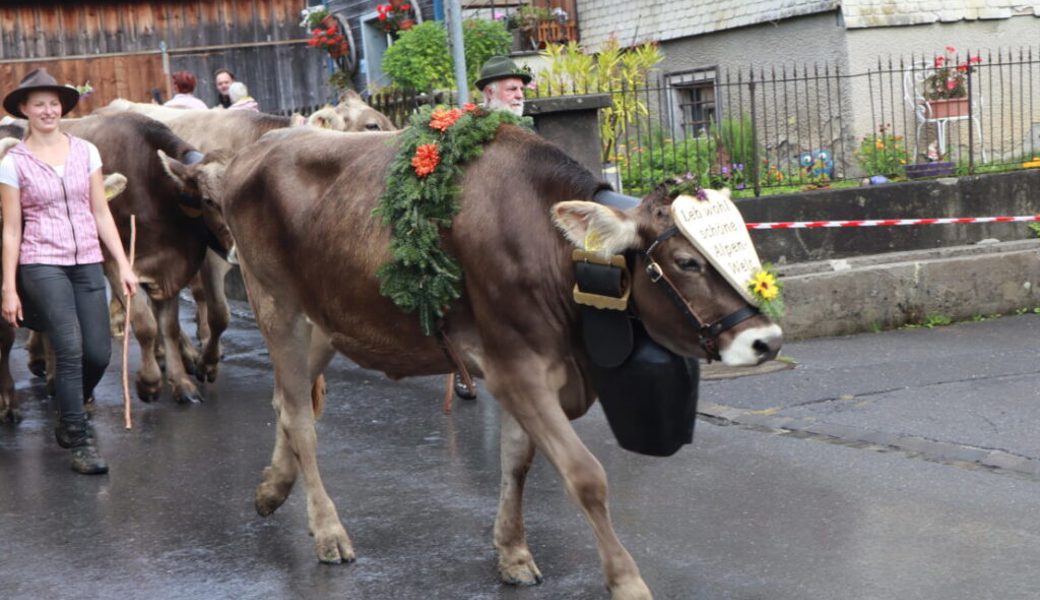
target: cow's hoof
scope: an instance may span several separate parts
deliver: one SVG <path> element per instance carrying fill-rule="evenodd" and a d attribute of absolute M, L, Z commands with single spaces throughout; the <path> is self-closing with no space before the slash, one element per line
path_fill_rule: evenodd
<path fill-rule="evenodd" d="M 209 382 L 210 384 L 216 380 L 219 368 L 218 364 L 209 365 L 202 363 L 195 372 L 196 378 L 203 383 Z"/>
<path fill-rule="evenodd" d="M 16 409 L 8 409 L 0 414 L 0 422 L 4 422 L 16 424 L 21 422 L 23 417 L 20 411 Z"/>
<path fill-rule="evenodd" d="M 315 535 L 316 541 L 316 551 L 319 561 L 326 564 L 352 563 L 357 559 L 348 536 L 342 525 L 328 528 L 332 531 Z"/>
<path fill-rule="evenodd" d="M 623 583 L 620 583 L 611 588 L 611 600 L 652 600 L 653 596 L 649 589 L 641 577 L 636 577 Z"/>
<path fill-rule="evenodd" d="M 257 487 L 255 494 L 255 508 L 260 516 L 267 517 L 276 511 L 287 499 L 293 487 L 293 481 L 275 481 L 275 471 L 270 466 L 263 468 L 262 481 Z"/>
<path fill-rule="evenodd" d="M 45 391 L 49 397 L 54 397 L 56 394 L 56 385 L 54 377 L 48 377 L 45 386 Z"/>
<path fill-rule="evenodd" d="M 204 399 L 201 394 L 201 393 L 197 391 L 185 391 L 175 392 L 174 395 L 177 403 L 182 404 L 197 404 L 202 403 Z"/>
<path fill-rule="evenodd" d="M 161 391 L 161 384 L 150 384 L 139 380 L 137 383 L 137 394 L 139 399 L 144 402 L 149 403 L 157 401 L 159 399 Z"/>
<path fill-rule="evenodd" d="M 500 564 L 499 569 L 500 577 L 503 582 L 510 585 L 521 586 L 531 586 L 540 584 L 543 580 L 540 571 L 532 559 L 522 563 L 507 565 Z"/>
<path fill-rule="evenodd" d="M 42 359 L 36 360 L 31 360 L 28 365 L 30 371 L 34 376 L 39 377 L 46 377 L 46 361 Z"/>
<path fill-rule="evenodd" d="M 195 361 L 185 358 L 183 362 L 184 362 L 184 366 L 185 372 L 189 375 L 195 375 L 197 371 L 197 366 Z"/>

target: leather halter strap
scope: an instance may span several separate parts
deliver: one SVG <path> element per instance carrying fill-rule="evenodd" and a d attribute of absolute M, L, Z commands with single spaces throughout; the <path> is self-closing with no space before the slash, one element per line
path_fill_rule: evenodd
<path fill-rule="evenodd" d="M 647 260 L 646 271 L 652 283 L 664 283 L 664 288 L 673 302 L 688 321 L 697 329 L 701 347 L 706 353 L 709 361 L 720 360 L 718 337 L 741 322 L 760 314 L 758 308 L 748 304 L 712 323 L 705 324 L 704 320 L 698 317 L 695 310 L 677 287 L 667 276 L 651 255 L 657 247 L 679 233 L 678 228 L 674 226 L 661 233 L 658 237 L 643 253 Z"/>

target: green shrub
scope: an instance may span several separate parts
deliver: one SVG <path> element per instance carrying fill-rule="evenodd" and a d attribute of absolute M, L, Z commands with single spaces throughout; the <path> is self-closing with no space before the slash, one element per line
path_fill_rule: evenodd
<path fill-rule="evenodd" d="M 384 54 L 382 64 L 383 69 L 395 87 L 423 91 L 438 89 L 453 89 L 455 85 L 453 61 L 449 49 L 447 33 L 441 21 L 427 21 L 408 30 L 400 32 L 398 39 Z M 463 22 L 463 31 L 468 82 L 471 88 L 478 77 L 481 66 L 493 55 L 508 53 L 511 42 L 511 36 L 502 23 L 495 21 L 469 19 Z"/>
<path fill-rule="evenodd" d="M 696 177 L 702 187 L 713 187 L 713 177 L 711 172 L 716 156 L 716 148 L 714 140 L 706 135 L 675 142 L 666 139 L 662 144 L 641 145 L 635 143 L 627 153 L 624 148 L 619 151 L 617 165 L 622 179 L 625 192 L 633 195 L 642 196 L 648 194 L 657 185 L 668 178 L 684 176 L 689 173 Z"/>
<path fill-rule="evenodd" d="M 903 136 L 886 133 L 886 126 L 879 127 L 879 132 L 864 137 L 855 156 L 859 165 L 866 175 L 884 175 L 888 177 L 905 176 L 905 168 L 908 157 L 906 144 Z"/>
<path fill-rule="evenodd" d="M 490 57 L 497 55 L 508 55 L 512 42 L 512 36 L 502 22 L 480 19 L 465 19 L 463 23 L 463 31 L 468 82 L 469 88 L 473 89 L 478 78 L 482 66 Z"/>

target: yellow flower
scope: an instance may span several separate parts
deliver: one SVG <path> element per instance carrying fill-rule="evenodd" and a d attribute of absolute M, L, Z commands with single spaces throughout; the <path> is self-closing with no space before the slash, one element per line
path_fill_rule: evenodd
<path fill-rule="evenodd" d="M 754 294 L 767 301 L 776 298 L 779 292 L 774 276 L 768 272 L 763 270 L 755 274 L 750 284 L 751 289 Z"/>
<path fill-rule="evenodd" d="M 886 148 L 885 147 L 884 143 L 880 141 L 876 141 L 875 145 L 876 149 L 880 149 L 879 150 Z"/>

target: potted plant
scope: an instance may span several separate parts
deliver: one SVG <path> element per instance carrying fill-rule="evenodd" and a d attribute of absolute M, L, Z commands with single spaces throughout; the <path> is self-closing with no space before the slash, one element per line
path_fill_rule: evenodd
<path fill-rule="evenodd" d="M 923 92 L 929 112 L 928 118 L 938 119 L 963 116 L 968 114 L 968 101 L 967 78 L 972 71 L 974 65 L 982 61 L 980 56 L 971 56 L 965 61 L 958 63 L 949 56 L 957 51 L 954 47 L 946 46 L 943 55 L 934 57 L 933 65 L 934 71 L 925 78 Z"/>
<path fill-rule="evenodd" d="M 411 29 L 415 24 L 415 19 L 412 10 L 412 5 L 407 2 L 397 1 L 376 6 L 378 20 L 384 31 L 393 35 L 400 31 Z"/>

